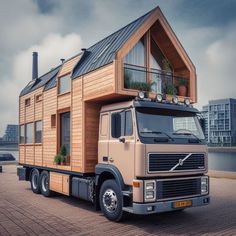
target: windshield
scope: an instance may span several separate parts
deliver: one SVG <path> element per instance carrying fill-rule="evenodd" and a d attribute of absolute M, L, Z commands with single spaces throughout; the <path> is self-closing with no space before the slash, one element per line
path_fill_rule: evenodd
<path fill-rule="evenodd" d="M 138 130 L 140 137 L 158 138 L 165 138 L 162 140 L 173 141 L 177 139 L 181 139 L 196 140 L 198 143 L 205 139 L 203 133 L 197 117 L 195 113 L 183 111 L 169 110 L 165 109 L 147 108 L 137 108 L 136 110 L 137 118 Z"/>

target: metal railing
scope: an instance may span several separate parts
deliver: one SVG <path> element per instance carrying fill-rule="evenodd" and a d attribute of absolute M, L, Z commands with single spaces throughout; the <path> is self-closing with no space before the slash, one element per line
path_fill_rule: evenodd
<path fill-rule="evenodd" d="M 178 95 L 178 87 L 180 84 L 184 84 L 188 89 L 189 85 L 189 80 L 178 76 L 174 76 L 172 72 L 163 70 L 153 69 L 147 70 L 147 68 L 145 67 L 128 64 L 124 63 L 124 87 L 128 89 L 142 90 L 147 91 L 152 91 L 158 93 L 174 95 Z"/>

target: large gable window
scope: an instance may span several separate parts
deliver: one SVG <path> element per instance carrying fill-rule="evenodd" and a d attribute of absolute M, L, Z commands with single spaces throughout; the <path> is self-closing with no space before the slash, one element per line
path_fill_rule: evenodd
<path fill-rule="evenodd" d="M 146 36 L 145 34 L 138 42 L 130 51 L 125 57 L 124 59 L 125 67 L 125 72 L 124 70 L 125 76 L 125 87 L 127 88 L 131 88 L 136 89 L 136 87 L 141 85 L 142 83 L 146 83 Z"/>
<path fill-rule="evenodd" d="M 67 76 L 60 77 L 59 80 L 59 88 L 58 92 L 59 94 L 63 94 L 71 91 L 71 80 L 70 75 L 65 75 Z"/>

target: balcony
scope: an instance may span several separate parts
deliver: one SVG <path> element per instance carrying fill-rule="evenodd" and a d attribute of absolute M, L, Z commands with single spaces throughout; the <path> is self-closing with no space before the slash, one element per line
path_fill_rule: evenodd
<path fill-rule="evenodd" d="M 146 91 L 161 94 L 182 96 L 183 97 L 189 97 L 189 79 L 177 76 L 176 76 L 171 72 L 162 70 L 152 69 L 149 72 L 146 67 L 142 67 L 125 63 L 124 66 L 124 88 L 126 89 Z"/>

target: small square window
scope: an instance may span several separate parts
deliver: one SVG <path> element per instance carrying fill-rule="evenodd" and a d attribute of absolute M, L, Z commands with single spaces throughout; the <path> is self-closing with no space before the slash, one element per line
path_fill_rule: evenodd
<path fill-rule="evenodd" d="M 42 94 L 38 94 L 40 95 L 36 95 L 36 102 L 38 102 L 42 101 Z"/>
<path fill-rule="evenodd" d="M 52 114 L 51 117 L 51 128 L 55 128 L 56 126 L 56 114 Z"/>
<path fill-rule="evenodd" d="M 26 98 L 28 99 L 25 99 L 25 106 L 30 106 L 30 98 Z"/>
<path fill-rule="evenodd" d="M 67 76 L 64 76 L 60 78 L 59 79 L 59 88 L 58 92 L 59 94 L 63 94 L 71 91 L 71 80 L 70 75 L 65 75 Z"/>

